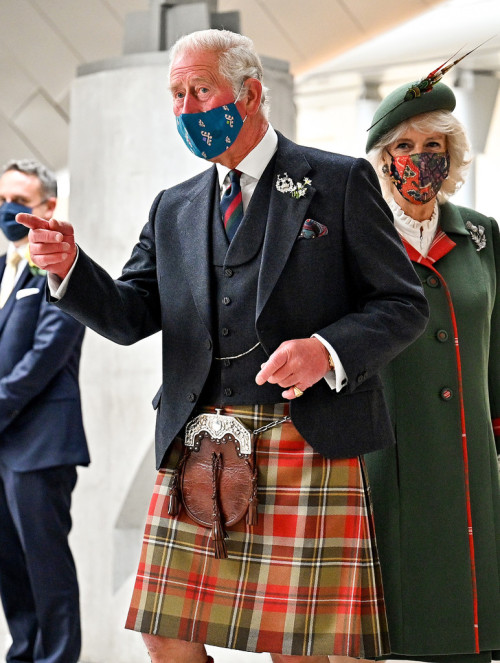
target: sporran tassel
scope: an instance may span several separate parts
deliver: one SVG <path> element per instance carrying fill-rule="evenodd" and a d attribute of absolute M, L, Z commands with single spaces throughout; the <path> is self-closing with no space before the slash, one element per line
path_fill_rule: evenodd
<path fill-rule="evenodd" d="M 169 491 L 168 489 L 169 499 L 168 514 L 172 516 L 177 516 L 180 511 L 179 479 L 179 472 L 177 468 L 172 475 L 169 485 Z"/>
<path fill-rule="evenodd" d="M 212 539 L 214 554 L 217 559 L 227 558 L 227 551 L 225 543 L 226 534 L 223 527 L 221 514 L 219 505 L 218 492 L 219 475 L 222 470 L 222 457 L 220 453 L 213 452 L 212 457 L 212 510 Z"/>
<path fill-rule="evenodd" d="M 248 525 L 252 526 L 257 524 L 258 520 L 258 495 L 257 478 L 258 476 L 257 467 L 255 466 L 252 477 L 252 494 L 249 501 L 249 507 L 247 513 L 246 519 Z"/>

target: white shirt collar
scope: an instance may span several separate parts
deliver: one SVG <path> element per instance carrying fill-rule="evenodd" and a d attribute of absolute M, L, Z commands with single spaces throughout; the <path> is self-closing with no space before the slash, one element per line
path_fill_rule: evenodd
<path fill-rule="evenodd" d="M 17 247 L 15 246 L 13 242 L 9 242 L 7 249 L 7 258 L 13 253 L 17 251 L 22 258 L 26 260 L 28 255 L 29 243 L 27 242 Z"/>
<path fill-rule="evenodd" d="M 264 136 L 261 140 L 245 158 L 237 165 L 237 169 L 242 172 L 242 178 L 245 176 L 255 180 L 259 180 L 266 167 L 277 149 L 278 138 L 276 132 L 269 123 L 267 130 Z M 230 169 L 222 164 L 216 163 L 218 174 L 219 184 L 222 187 L 225 178 Z"/>
<path fill-rule="evenodd" d="M 392 197 L 388 202 L 394 217 L 394 223 L 397 230 L 411 245 L 425 257 L 427 256 L 437 231 L 438 224 L 439 208 L 437 201 L 435 203 L 431 218 L 421 221 L 417 221 L 405 213 Z"/>

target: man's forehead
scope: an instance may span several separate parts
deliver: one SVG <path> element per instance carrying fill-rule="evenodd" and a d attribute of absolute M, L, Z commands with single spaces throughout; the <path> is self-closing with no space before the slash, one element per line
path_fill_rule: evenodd
<path fill-rule="evenodd" d="M 181 81 L 187 77 L 191 81 L 202 80 L 221 81 L 221 76 L 219 70 L 219 63 L 217 54 L 210 51 L 187 51 L 189 52 L 179 54 L 172 64 L 170 72 L 170 81 Z"/>
<path fill-rule="evenodd" d="M 25 173 L 15 170 L 7 170 L 0 177 L 0 190 L 16 193 L 21 193 L 28 197 L 37 193 L 41 188 L 41 184 L 39 178 L 35 175 Z"/>

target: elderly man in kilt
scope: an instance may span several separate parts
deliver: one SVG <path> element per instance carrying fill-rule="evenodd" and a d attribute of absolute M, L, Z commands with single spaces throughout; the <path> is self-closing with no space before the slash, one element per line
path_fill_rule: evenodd
<path fill-rule="evenodd" d="M 270 126 L 261 64 L 250 39 L 228 31 L 208 30 L 181 37 L 171 51 L 170 84 L 179 133 L 190 150 L 216 165 L 189 180 L 160 193 L 120 278 L 114 281 L 76 245 L 70 224 L 23 215 L 17 219 L 30 227 L 32 260 L 51 272 L 51 290 L 59 306 L 101 334 L 126 345 L 161 330 L 163 337 L 163 385 L 153 402 L 157 412 L 156 443 L 158 474 L 151 502 L 137 577 L 126 626 L 142 633 L 153 663 L 206 663 L 206 644 L 251 652 L 270 652 L 274 662 L 327 661 L 330 656 L 382 657 L 389 651 L 385 611 L 366 477 L 360 455 L 394 443 L 378 372 L 424 330 L 428 308 L 414 271 L 396 233 L 373 170 L 366 161 L 297 146 Z"/>

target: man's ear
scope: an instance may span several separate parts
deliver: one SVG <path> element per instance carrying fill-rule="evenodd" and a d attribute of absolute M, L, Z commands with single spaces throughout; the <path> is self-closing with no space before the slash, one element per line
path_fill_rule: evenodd
<path fill-rule="evenodd" d="M 245 105 L 245 114 L 250 116 L 254 115 L 259 111 L 261 102 L 262 92 L 262 85 L 260 81 L 254 78 L 248 78 L 244 83 L 246 90 L 246 96 L 241 100 Z"/>
<path fill-rule="evenodd" d="M 55 197 L 49 197 L 45 202 L 45 203 L 47 207 L 46 213 L 42 216 L 47 220 L 48 220 L 52 218 L 57 202 L 57 198 Z"/>

